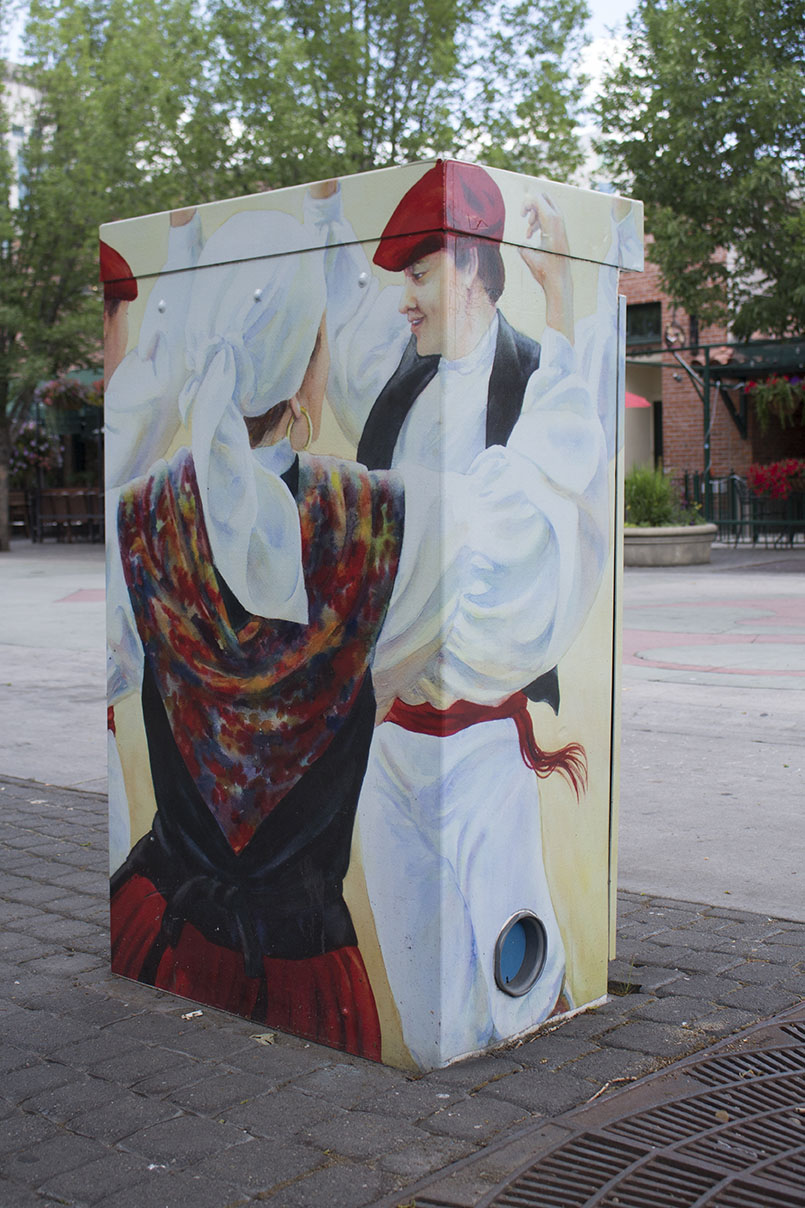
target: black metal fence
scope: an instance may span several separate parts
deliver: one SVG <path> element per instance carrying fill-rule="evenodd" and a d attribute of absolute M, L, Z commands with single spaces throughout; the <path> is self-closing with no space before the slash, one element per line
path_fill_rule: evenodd
<path fill-rule="evenodd" d="M 805 542 L 805 491 L 792 491 L 784 500 L 757 495 L 750 491 L 745 478 L 733 473 L 721 478 L 711 478 L 708 483 L 700 472 L 686 472 L 680 485 L 686 504 L 699 506 L 705 519 L 718 525 L 718 541 L 737 543 L 743 541 L 775 546 Z"/>

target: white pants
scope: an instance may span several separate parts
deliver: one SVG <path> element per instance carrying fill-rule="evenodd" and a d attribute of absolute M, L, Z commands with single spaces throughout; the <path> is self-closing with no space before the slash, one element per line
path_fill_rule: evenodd
<path fill-rule="evenodd" d="M 411 733 L 392 723 L 383 723 L 375 731 L 358 811 L 358 823 L 367 888 L 390 987 L 400 1013 L 404 1039 L 415 1061 L 423 1068 L 434 1068 L 534 1027 L 552 1012 L 563 984 L 565 956 L 543 866 L 537 777 L 522 761 L 514 721 L 504 719 L 478 724 L 446 738 Z M 519 998 L 498 989 L 494 974 L 495 945 L 502 928 L 514 913 L 532 911 L 542 922 L 547 938 L 546 962 L 534 986 Z"/>

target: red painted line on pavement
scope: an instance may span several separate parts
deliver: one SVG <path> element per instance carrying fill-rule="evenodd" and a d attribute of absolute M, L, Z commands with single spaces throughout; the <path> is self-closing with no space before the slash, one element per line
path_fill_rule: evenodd
<path fill-rule="evenodd" d="M 645 657 L 638 657 L 631 659 L 624 659 L 628 664 L 656 669 L 678 670 L 694 673 L 710 673 L 758 678 L 771 677 L 805 677 L 805 672 L 798 670 L 789 671 L 768 669 L 727 667 L 715 664 L 711 665 L 675 663 L 649 659 Z"/>
<path fill-rule="evenodd" d="M 797 669 L 790 670 L 724 667 L 717 663 L 707 664 L 690 664 L 654 659 L 642 652 L 660 647 L 709 647 L 744 645 L 778 645 L 782 647 L 805 644 L 805 634 L 793 634 L 777 635 L 745 633 L 707 634 L 696 634 L 651 630 L 625 629 L 623 633 L 623 661 L 626 665 L 689 671 L 693 672 L 751 676 L 783 676 L 804 677 L 805 672 Z"/>
<path fill-rule="evenodd" d="M 56 601 L 57 602 L 103 602 L 105 599 L 105 590 L 100 588 L 91 589 L 87 588 L 78 590 Z"/>
<path fill-rule="evenodd" d="M 623 644 L 633 650 L 639 646 L 669 646 L 757 644 L 766 645 L 780 644 L 784 646 L 805 644 L 805 634 L 759 634 L 743 632 L 733 632 L 714 634 L 702 634 L 656 629 L 641 629 L 625 628 L 623 634 Z"/>

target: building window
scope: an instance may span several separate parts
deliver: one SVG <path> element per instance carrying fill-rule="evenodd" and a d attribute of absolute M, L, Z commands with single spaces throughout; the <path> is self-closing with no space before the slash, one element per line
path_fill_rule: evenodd
<path fill-rule="evenodd" d="M 699 349 L 700 334 L 699 336 L 699 321 L 697 316 L 690 316 L 689 323 L 689 342 L 693 349 Z"/>
<path fill-rule="evenodd" d="M 660 302 L 651 302 L 631 305 L 627 305 L 626 334 L 627 345 L 661 345 L 661 329 L 662 323 Z"/>

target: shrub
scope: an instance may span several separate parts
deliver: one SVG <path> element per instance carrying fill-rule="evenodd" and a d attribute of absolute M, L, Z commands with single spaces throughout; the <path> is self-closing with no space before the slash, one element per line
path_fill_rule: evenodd
<path fill-rule="evenodd" d="M 686 506 L 672 480 L 662 469 L 645 466 L 633 466 L 625 476 L 625 524 L 635 526 L 654 527 L 688 525 L 701 522 L 698 505 Z"/>

